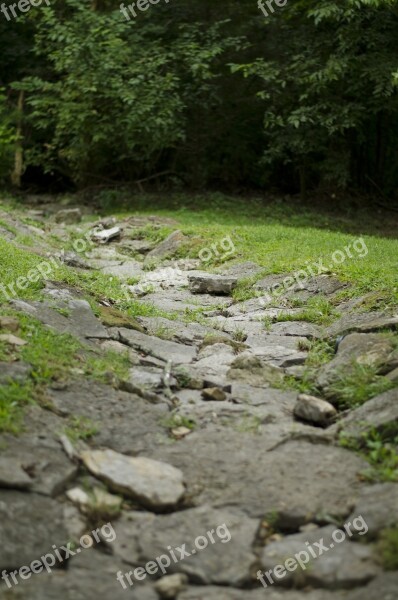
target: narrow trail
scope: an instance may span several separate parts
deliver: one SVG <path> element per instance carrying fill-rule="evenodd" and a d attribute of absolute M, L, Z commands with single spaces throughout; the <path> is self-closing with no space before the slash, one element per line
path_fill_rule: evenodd
<path fill-rule="evenodd" d="M 39 320 L 60 335 L 68 332 L 79 340 L 83 365 L 86 352 L 117 353 L 129 360 L 127 377 L 119 378 L 110 363 L 106 383 L 90 379 L 78 367 L 64 379 L 47 383 L 44 402 L 25 407 L 24 430 L 18 435 L 0 433 L 0 572 L 16 570 L 93 530 L 99 524 L 110 522 L 115 536 L 105 535 L 88 550 L 73 544 L 73 553 L 47 573 L 35 574 L 10 587 L 1 581 L 0 598 L 28 600 L 155 599 L 202 600 L 394 600 L 398 587 L 398 572 L 384 572 L 378 561 L 376 541 L 380 531 L 398 522 L 398 486 L 393 483 L 369 483 L 363 475 L 370 468 L 365 458 L 339 444 L 341 430 L 358 440 L 365 429 L 397 422 L 398 388 L 385 391 L 354 410 L 337 410 L 334 393 L 343 369 L 353 369 L 352 358 L 360 363 L 371 356 L 372 362 L 383 374 L 397 373 L 398 355 L 391 336 L 398 324 L 396 315 L 363 311 L 360 299 L 348 301 L 338 307 L 343 316 L 327 327 L 293 318 L 303 309 L 263 305 L 257 297 L 236 304 L 231 295 L 238 282 L 261 271 L 254 263 L 226 265 L 208 274 L 199 259 L 172 260 L 183 242 L 178 231 L 156 246 L 136 235 L 139 227 L 166 223 L 159 217 L 132 217 L 121 221 L 103 220 L 103 229 L 121 228 L 122 234 L 104 243 L 94 242 L 86 253 L 58 252 L 59 259 L 77 274 L 97 270 L 124 283 L 127 301 L 139 299 L 172 316 L 128 316 L 107 298 L 102 298 L 98 315 L 79 289 L 48 276 L 41 300 L 11 299 L 12 310 Z M 315 374 L 319 400 L 301 396 L 285 382 L 304 378 L 310 349 L 322 339 L 336 346 L 335 354 Z M 347 285 L 328 275 L 311 278 L 290 293 L 305 302 L 319 294 L 331 300 Z M 30 213 L 66 245 L 75 227 L 48 220 L 39 207 Z M 36 226 L 36 232 L 8 213 L 1 217 L 19 231 L 43 240 L 30 250 L 46 257 L 50 251 Z M 29 365 L 16 361 L 0 364 L 1 383 L 8 378 L 22 381 L 31 376 Z M 75 438 L 60 434 L 72 418 L 80 430 L 93 423 L 93 430 Z M 271 276 L 256 283 L 256 290 L 267 290 L 279 277 Z M 291 558 L 303 562 L 283 571 L 273 570 Z M 20 246 L 6 227 L 1 234 Z"/>

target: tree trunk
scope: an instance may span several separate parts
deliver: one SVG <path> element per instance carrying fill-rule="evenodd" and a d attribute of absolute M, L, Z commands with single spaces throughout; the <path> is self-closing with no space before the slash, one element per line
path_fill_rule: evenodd
<path fill-rule="evenodd" d="M 21 180 L 23 172 L 23 144 L 22 129 L 23 113 L 24 95 L 24 91 L 21 90 L 19 93 L 17 111 L 18 109 L 17 120 L 17 139 L 15 153 L 14 165 L 14 169 L 11 175 L 11 181 L 13 186 L 20 188 L 21 186 Z"/>

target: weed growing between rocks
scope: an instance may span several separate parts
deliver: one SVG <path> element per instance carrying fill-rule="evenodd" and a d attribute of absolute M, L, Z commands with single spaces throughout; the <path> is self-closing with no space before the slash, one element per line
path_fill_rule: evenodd
<path fill-rule="evenodd" d="M 395 528 L 387 529 L 382 532 L 380 538 L 377 549 L 380 557 L 383 568 L 388 571 L 393 571 L 398 569 L 398 527 Z"/>
<path fill-rule="evenodd" d="M 342 373 L 337 380 L 330 385 L 330 394 L 337 399 L 333 402 L 341 409 L 354 408 L 360 406 L 368 400 L 396 386 L 392 381 L 383 376 L 378 375 L 378 369 L 372 366 L 353 362 L 351 371 Z"/>
<path fill-rule="evenodd" d="M 347 448 L 358 453 L 366 459 L 372 467 L 361 474 L 363 478 L 372 482 L 379 481 L 398 481 L 398 429 L 396 424 L 377 429 L 373 428 L 366 432 L 363 432 L 359 438 L 348 436 L 343 431 L 340 435 L 339 443 L 342 447 Z"/>

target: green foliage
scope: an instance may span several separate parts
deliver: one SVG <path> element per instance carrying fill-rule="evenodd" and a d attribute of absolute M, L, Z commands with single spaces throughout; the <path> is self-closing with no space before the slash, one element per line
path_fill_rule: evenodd
<path fill-rule="evenodd" d="M 309 0 L 291 3 L 266 20 L 254 1 L 179 0 L 178 4 L 161 2 L 127 22 L 117 5 L 107 0 L 94 3 L 84 0 L 53 0 L 49 6 L 34 7 L 14 21 L 0 20 L 0 67 L 5 92 L 0 95 L 0 178 L 9 175 L 16 136 L 13 110 L 6 105 L 5 96 L 14 106 L 17 90 L 26 91 L 22 130 L 25 166 L 45 171 L 55 179 L 62 177 L 79 185 L 145 181 L 149 177 L 159 187 L 189 185 L 263 187 L 271 183 L 289 190 L 318 186 L 354 186 L 377 193 L 395 191 L 397 184 L 398 161 L 395 149 L 398 137 L 397 102 L 398 80 L 396 34 L 398 19 L 397 0 Z M 103 206 L 113 205 L 112 191 L 103 195 Z"/>
<path fill-rule="evenodd" d="M 16 382 L 11 382 L 5 385 L 0 385 L 0 432 L 7 432 L 15 434 L 19 433 L 22 429 L 23 407 L 32 402 L 33 390 L 31 383 L 24 384 L 20 384 Z"/>
<path fill-rule="evenodd" d="M 369 481 L 398 481 L 398 431 L 396 425 L 392 424 L 387 426 L 376 428 L 371 427 L 362 433 L 359 438 L 351 436 L 343 432 L 340 435 L 340 445 L 358 453 L 366 459 L 370 464 L 370 468 L 361 474 L 363 478 Z"/>
<path fill-rule="evenodd" d="M 333 320 L 339 316 L 335 309 L 329 300 L 321 296 L 314 296 L 307 301 L 305 308 L 298 313 L 291 314 L 289 313 L 282 313 L 277 316 L 275 320 L 278 322 L 291 321 L 302 321 L 309 322 L 321 325 L 329 325 Z"/>
<path fill-rule="evenodd" d="M 0 182 L 1 182 L 7 179 L 11 171 L 13 160 L 13 155 L 18 137 L 16 133 L 15 125 L 12 111 L 10 111 L 7 103 L 7 99 L 4 93 L 4 88 L 0 87 Z"/>
<path fill-rule="evenodd" d="M 74 416 L 69 419 L 68 425 L 65 429 L 64 432 L 72 442 L 77 442 L 75 441 L 81 440 L 85 441 L 88 440 L 96 434 L 99 430 L 98 426 L 92 422 L 89 418 L 84 417 L 80 417 Z"/>
<path fill-rule="evenodd" d="M 197 425 L 194 419 L 177 414 L 174 414 L 169 417 L 163 418 L 161 421 L 161 425 L 170 430 L 180 427 L 185 427 L 191 430 L 195 429 Z"/>
<path fill-rule="evenodd" d="M 379 543 L 377 545 L 377 549 L 381 558 L 381 562 L 384 569 L 388 571 L 390 570 L 393 571 L 398 569 L 398 527 L 383 530 L 381 534 Z"/>
<path fill-rule="evenodd" d="M 377 369 L 371 366 L 366 365 L 353 362 L 351 370 L 348 374 L 343 370 L 338 379 L 330 385 L 330 391 L 336 399 L 338 406 L 343 409 L 348 408 L 354 408 L 360 406 L 368 400 L 394 387 L 394 383 L 390 380 L 377 374 Z"/>

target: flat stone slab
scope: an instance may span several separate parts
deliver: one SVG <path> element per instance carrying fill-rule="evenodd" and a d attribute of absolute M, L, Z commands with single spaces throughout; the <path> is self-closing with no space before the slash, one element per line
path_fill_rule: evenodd
<path fill-rule="evenodd" d="M 374 428 L 381 429 L 385 426 L 398 422 L 398 388 L 395 388 L 373 398 L 358 408 L 351 411 L 337 423 L 336 429 L 343 431 L 346 435 L 354 437 L 360 437 L 362 433 L 366 432 Z"/>
<path fill-rule="evenodd" d="M 120 265 L 114 265 L 106 266 L 100 269 L 104 274 L 110 275 L 123 281 L 127 281 L 132 278 L 140 277 L 143 272 L 142 263 L 132 260 L 131 260 Z"/>
<path fill-rule="evenodd" d="M 130 588 L 126 579 L 124 580 L 125 590 L 116 578 L 118 572 L 125 573 L 129 571 L 128 565 L 124 564 L 116 558 L 108 554 L 103 553 L 94 548 L 82 549 L 80 554 L 69 560 L 67 569 L 54 569 L 51 573 L 35 574 L 25 581 L 20 580 L 19 584 L 7 592 L 7 588 L 5 584 L 0 583 L 0 599 L 12 598 L 18 600 L 93 600 L 104 599 L 122 600 L 126 599 L 133 600 L 159 600 L 158 596 L 150 583 L 134 581 L 134 586 Z M 110 550 L 113 543 L 109 543 Z"/>
<path fill-rule="evenodd" d="M 121 328 L 118 331 L 120 341 L 125 344 L 134 348 L 139 351 L 150 355 L 167 362 L 171 360 L 174 364 L 187 364 L 192 362 L 196 356 L 197 352 L 195 347 L 185 345 L 151 336 L 132 330 Z"/>
<path fill-rule="evenodd" d="M 398 525 L 398 485 L 395 483 L 381 483 L 363 488 L 356 505 L 348 520 L 351 521 L 359 515 L 361 515 L 365 521 L 368 528 L 368 532 L 365 539 L 376 539 L 383 529 L 394 527 Z"/>
<path fill-rule="evenodd" d="M 392 572 L 390 573 L 386 572 L 377 577 L 366 586 L 366 588 L 359 588 L 349 593 L 346 600 L 395 600 L 398 588 L 398 572 Z"/>
<path fill-rule="evenodd" d="M 72 415 L 86 419 L 98 430 L 92 439 L 97 446 L 106 447 L 121 453 L 144 453 L 153 447 L 161 437 L 166 438 L 165 431 L 160 422 L 168 416 L 169 410 L 167 404 L 159 399 L 159 404 L 150 404 L 137 395 L 118 390 L 106 385 L 95 383 L 84 379 L 71 383 L 63 390 L 48 390 L 47 394 L 56 411 L 66 417 Z"/>
<path fill-rule="evenodd" d="M 342 376 L 346 376 L 354 374 L 356 364 L 363 365 L 375 368 L 379 372 L 387 372 L 395 367 L 398 360 L 398 352 L 394 350 L 394 346 L 389 336 L 381 334 L 370 334 L 353 333 L 346 336 L 339 345 L 337 353 L 333 360 L 320 368 L 317 380 L 317 384 L 328 398 L 332 398 L 336 397 L 336 393 L 332 389 L 334 384 L 340 380 Z"/>
<path fill-rule="evenodd" d="M 199 274 L 199 272 L 194 274 L 190 274 L 188 278 L 190 291 L 195 294 L 229 295 L 232 293 L 233 289 L 237 286 L 238 278 L 233 276 L 217 275 L 204 272 Z"/>
<path fill-rule="evenodd" d="M 25 437 L 19 438 L 17 443 L 9 438 L 7 444 L 7 448 L 2 453 L 0 459 L 0 487 L 14 489 L 29 489 L 34 492 L 53 497 L 61 493 L 69 482 L 73 480 L 77 474 L 77 467 L 69 461 L 59 444 L 38 440 L 36 445 L 31 439 Z"/>
<path fill-rule="evenodd" d="M 182 541 L 186 543 L 185 550 L 191 555 L 176 563 L 170 558 L 170 565 L 166 573 L 186 573 L 191 580 L 205 584 L 213 583 L 236 586 L 250 579 L 250 569 L 255 560 L 252 548 L 259 524 L 257 519 L 252 519 L 241 514 L 223 510 L 216 510 L 209 506 L 200 506 L 172 514 L 158 516 L 148 513 L 132 512 L 124 514 L 115 524 L 116 538 L 113 547 L 115 554 L 125 562 L 134 565 L 142 565 L 166 553 L 168 547 L 181 547 Z M 179 557 L 178 549 L 175 554 Z"/>
<path fill-rule="evenodd" d="M 361 544 L 351 541 L 345 531 L 336 535 L 336 539 L 343 540 L 338 544 L 332 536 L 336 530 L 332 525 L 311 531 L 288 536 L 279 541 L 272 542 L 264 548 L 261 559 L 263 571 L 273 570 L 277 565 L 284 564 L 287 559 L 297 556 L 303 557 L 306 551 L 308 558 L 303 558 L 302 566 L 297 563 L 297 569 L 293 571 L 285 570 L 284 578 L 278 579 L 276 576 L 273 580 L 275 585 L 293 585 L 297 587 L 306 587 L 307 585 L 335 590 L 340 589 L 349 589 L 361 585 L 365 585 L 382 570 L 375 564 L 374 549 L 369 545 Z M 308 543 L 315 553 L 315 558 L 308 550 Z M 321 550 L 314 544 L 322 541 Z"/>
<path fill-rule="evenodd" d="M 52 545 L 62 546 L 70 539 L 65 524 L 61 505 L 54 500 L 37 494 L 28 493 L 17 491 L 6 491 L 0 490 L 0 538 L 3 542 L 0 547 L 0 569 L 12 570 L 29 564 L 34 560 L 52 551 Z"/>
<path fill-rule="evenodd" d="M 253 517 L 261 518 L 268 513 L 277 513 L 285 529 L 294 530 L 303 524 L 316 520 L 321 523 L 329 515 L 344 519 L 353 508 L 361 488 L 358 476 L 369 464 L 350 451 L 322 443 L 313 444 L 306 441 L 288 441 L 272 450 L 272 446 L 280 439 L 276 433 L 272 440 L 267 432 L 257 435 L 220 427 L 216 430 L 194 432 L 174 445 L 164 445 L 154 448 L 150 456 L 164 460 L 183 470 L 186 476 L 187 496 L 195 498 L 195 503 L 206 503 L 216 507 L 234 507 Z"/>
<path fill-rule="evenodd" d="M 29 489 L 32 485 L 32 479 L 23 468 L 20 461 L 13 457 L 6 458 L 8 457 L 0 456 L 0 488 L 21 489 Z"/>
<path fill-rule="evenodd" d="M 161 317 L 140 317 L 137 320 L 148 330 L 149 335 L 155 335 L 161 333 L 160 337 L 167 336 L 170 340 L 189 345 L 196 345 L 201 342 L 208 335 L 220 335 L 219 331 L 210 326 L 206 326 L 198 323 L 185 323 L 178 321 L 174 321 Z"/>
<path fill-rule="evenodd" d="M 251 261 L 246 261 L 248 262 L 234 264 L 227 269 L 226 270 L 224 265 L 217 269 L 217 272 L 222 275 L 232 277 L 237 277 L 239 282 L 243 281 L 248 278 L 256 276 L 260 274 L 264 271 L 264 267 L 259 266 L 259 265 Z"/>
<path fill-rule="evenodd" d="M 307 592 L 276 589 L 270 588 L 266 590 L 262 587 L 259 589 L 248 590 L 244 589 L 237 590 L 229 587 L 210 586 L 204 587 L 193 587 L 183 592 L 178 596 L 178 600 L 274 600 L 343 600 L 343 596 L 322 590 L 310 591 Z"/>
<path fill-rule="evenodd" d="M 167 237 L 164 241 L 160 243 L 152 250 L 146 255 L 145 261 L 147 262 L 154 259 L 162 259 L 174 255 L 177 251 L 189 238 L 180 231 L 176 230 Z"/>
<path fill-rule="evenodd" d="M 66 300 L 62 299 L 58 300 L 40 302 L 36 301 L 31 301 L 27 302 L 15 299 L 12 303 L 16 309 L 37 319 L 61 334 L 68 333 L 80 339 L 83 338 L 109 339 L 109 336 L 105 328 L 93 313 L 89 304 L 86 300 L 71 298 Z M 67 311 L 68 317 L 60 313 L 59 310 Z"/>
<path fill-rule="evenodd" d="M 152 293 L 146 297 L 146 301 L 150 301 L 156 307 L 167 312 L 175 312 L 184 313 L 187 311 L 196 311 L 200 308 L 207 308 L 215 310 L 221 307 L 224 309 L 232 305 L 233 301 L 232 298 L 221 297 L 208 294 L 201 294 L 200 299 L 187 290 L 183 289 L 170 288 L 167 292 L 167 295 L 162 291 Z"/>
<path fill-rule="evenodd" d="M 149 508 L 160 510 L 173 507 L 180 501 L 185 491 L 183 474 L 180 470 L 165 463 L 142 457 L 131 457 L 117 453 L 111 450 L 84 451 L 81 456 L 83 462 L 89 471 L 95 476 L 105 481 L 114 491 L 119 492 Z"/>
<path fill-rule="evenodd" d="M 272 325 L 270 330 L 272 334 L 283 336 L 289 336 L 304 337 L 312 339 L 318 339 L 322 337 L 322 328 L 312 323 L 308 323 L 300 321 L 287 321 L 285 322 L 279 322 Z"/>
<path fill-rule="evenodd" d="M 388 329 L 398 329 L 398 316 L 392 316 L 386 315 L 380 312 L 372 312 L 370 313 L 348 314 L 336 321 L 330 326 L 325 331 L 327 337 L 334 337 L 351 332 L 366 333 L 374 332 L 379 330 Z"/>
<path fill-rule="evenodd" d="M 339 543 L 332 537 L 337 528 L 329 526 L 311 531 L 288 536 L 279 541 L 273 542 L 265 546 L 261 559 L 263 571 L 273 570 L 277 565 L 283 565 L 287 559 L 299 556 L 303 562 L 297 565 L 296 570 L 285 570 L 284 577 L 279 580 L 276 576 L 273 580 L 275 585 L 292 585 L 296 587 L 306 587 L 307 585 L 335 590 L 340 589 L 349 589 L 360 585 L 364 585 L 379 574 L 381 570 L 375 563 L 374 550 L 371 546 L 352 542 L 344 530 L 335 535 L 337 540 L 344 540 Z M 307 545 L 314 551 L 315 556 L 311 555 Z M 322 541 L 321 549 L 314 545 Z"/>

